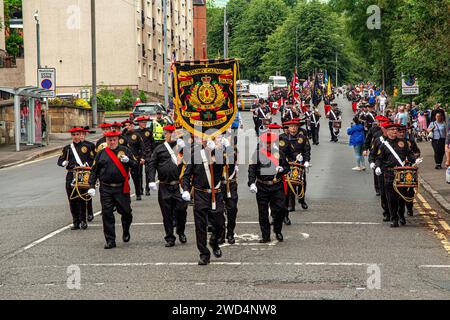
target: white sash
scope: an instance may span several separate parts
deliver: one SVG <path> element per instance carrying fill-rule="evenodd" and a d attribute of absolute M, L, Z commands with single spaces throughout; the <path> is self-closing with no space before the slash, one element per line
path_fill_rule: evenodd
<path fill-rule="evenodd" d="M 79 156 L 73 143 L 71 145 L 71 149 L 74 155 L 75 159 L 77 163 L 80 167 L 84 166 Z"/>
<path fill-rule="evenodd" d="M 170 146 L 168 142 L 165 142 L 164 144 L 166 148 L 171 156 L 172 160 L 173 163 L 178 166 L 178 162 L 177 157 L 174 152 L 172 148 Z"/>
<path fill-rule="evenodd" d="M 389 141 L 384 140 L 383 137 L 380 137 L 380 141 L 382 141 L 382 142 L 389 150 L 391 152 L 402 167 L 405 165 L 404 162 L 402 162 L 399 156 L 388 142 Z"/>
<path fill-rule="evenodd" d="M 374 122 L 375 121 L 376 121 L 372 113 L 370 111 L 369 113 L 372 118 Z"/>
<path fill-rule="evenodd" d="M 206 157 L 205 151 L 203 148 L 200 153 L 202 158 L 202 160 L 204 167 L 210 189 L 212 189 L 211 173 L 210 172 L 208 161 Z"/>
<path fill-rule="evenodd" d="M 313 123 L 316 124 L 317 124 L 317 122 L 314 112 L 314 110 L 312 114 L 313 118 Z"/>
<path fill-rule="evenodd" d="M 334 118 L 333 120 L 330 119 L 330 121 L 339 120 L 338 119 L 333 111 L 334 110 L 330 110 L 330 113 L 332 113 Z"/>

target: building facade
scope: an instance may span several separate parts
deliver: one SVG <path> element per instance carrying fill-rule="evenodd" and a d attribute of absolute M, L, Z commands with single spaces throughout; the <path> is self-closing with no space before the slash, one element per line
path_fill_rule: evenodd
<path fill-rule="evenodd" d="M 2 0 L 0 0 L 0 50 L 4 51 L 6 50 L 5 41 L 5 26 L 4 19 L 5 21 L 4 12 L 4 1 Z"/>
<path fill-rule="evenodd" d="M 207 59 L 207 39 L 206 4 L 206 0 L 193 0 L 194 10 L 194 57 L 196 60 L 201 59 Z"/>
<path fill-rule="evenodd" d="M 163 96 L 163 11 L 162 0 L 96 0 L 97 86 L 105 86 L 112 90 L 127 88 L 142 90 Z M 92 82 L 91 63 L 91 14 L 90 1 L 82 0 L 23 0 L 24 35 L 25 51 L 25 76 L 27 85 L 36 85 L 37 77 L 36 23 L 35 14 L 37 10 L 40 24 L 41 52 L 41 66 L 46 67 L 56 67 L 56 75 L 57 93 L 77 93 L 84 88 L 89 88 Z M 193 59 L 193 15 L 192 0 L 167 0 L 168 64 L 174 53 L 177 60 Z"/>

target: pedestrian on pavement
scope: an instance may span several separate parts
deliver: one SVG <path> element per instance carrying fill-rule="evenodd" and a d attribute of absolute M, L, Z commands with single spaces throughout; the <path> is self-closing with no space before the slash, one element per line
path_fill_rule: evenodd
<path fill-rule="evenodd" d="M 94 164 L 91 170 L 89 181 L 90 188 L 87 193 L 93 197 L 96 195 L 95 186 L 98 179 L 100 182 L 100 198 L 102 209 L 103 230 L 106 241 L 104 249 L 111 249 L 116 247 L 116 241 L 114 209 L 121 215 L 121 219 L 123 230 L 123 235 L 122 239 L 126 243 L 130 241 L 130 227 L 133 219 L 131 205 L 129 178 L 129 174 L 130 170 L 139 166 L 138 162 L 128 148 L 119 144 L 121 132 L 105 132 L 107 147 L 103 149 L 96 155 Z"/>
<path fill-rule="evenodd" d="M 437 121 L 436 120 L 436 116 L 437 114 L 441 114 L 444 122 L 446 122 L 446 111 L 440 106 L 442 105 L 438 103 L 436 104 L 435 104 L 434 108 L 431 112 L 431 116 L 430 114 L 431 120 L 430 118 L 431 122 Z"/>
<path fill-rule="evenodd" d="M 176 223 L 176 233 L 179 237 L 179 241 L 183 244 L 187 242 L 185 230 L 188 203 L 183 200 L 180 190 L 180 178 L 183 172 L 184 166 L 182 161 L 183 157 L 182 151 L 185 146 L 184 140 L 176 140 L 174 134 L 176 127 L 173 125 L 168 125 L 163 128 L 165 137 L 165 143 L 161 144 L 154 150 L 148 165 L 149 181 L 149 189 L 157 191 L 156 178 L 156 173 L 158 173 L 159 184 L 158 195 L 158 202 L 161 210 L 165 232 L 166 247 L 174 247 L 176 239 L 174 235 L 174 220 Z"/>
<path fill-rule="evenodd" d="M 442 169 L 442 165 L 443 159 L 445 152 L 445 143 L 447 135 L 447 127 L 443 117 L 441 113 L 436 113 L 436 121 L 429 124 L 428 131 L 430 133 L 432 133 L 432 146 L 434 151 L 435 165 L 435 169 Z"/>
<path fill-rule="evenodd" d="M 72 143 L 64 147 L 60 156 L 57 162 L 58 166 L 65 167 L 67 171 L 66 178 L 66 193 L 68 198 L 73 221 L 73 225 L 71 230 L 87 229 L 86 210 L 86 203 L 77 192 L 74 179 L 75 177 L 75 168 L 88 166 L 94 157 L 94 149 L 92 146 L 81 141 L 81 136 L 84 128 L 75 127 L 68 131 L 71 135 L 72 139 Z"/>
<path fill-rule="evenodd" d="M 364 165 L 365 161 L 363 153 L 363 149 L 365 138 L 365 130 L 358 117 L 353 117 L 353 123 L 351 127 L 347 129 L 347 133 L 350 137 L 349 145 L 353 147 L 357 165 L 357 166 L 351 169 L 354 171 L 362 171 L 367 169 Z"/>

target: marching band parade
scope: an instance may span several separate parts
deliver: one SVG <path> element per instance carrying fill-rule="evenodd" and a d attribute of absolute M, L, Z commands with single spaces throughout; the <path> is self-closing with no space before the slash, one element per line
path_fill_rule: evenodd
<path fill-rule="evenodd" d="M 142 200 L 142 194 L 149 196 L 151 191 L 157 192 L 165 234 L 164 239 L 166 248 L 175 246 L 177 234 L 180 244 L 188 242 L 185 232 L 187 218 L 192 206 L 195 225 L 195 233 L 200 265 L 208 265 L 211 260 L 210 246 L 214 257 L 221 258 L 223 243 L 234 245 L 239 203 L 238 174 L 247 174 L 249 192 L 255 194 L 260 230 L 260 243 L 271 243 L 271 229 L 277 242 L 284 242 L 283 224 L 288 227 L 292 225 L 290 214 L 296 211 L 296 202 L 305 210 L 315 210 L 307 205 L 307 178 L 314 155 L 313 146 L 319 146 L 320 121 L 323 115 L 328 121 L 331 143 L 337 143 L 341 134 L 343 112 L 335 101 L 335 92 L 329 76 L 327 83 L 321 83 L 316 74 L 313 84 L 308 80 L 299 91 L 296 74 L 288 92 L 274 93 L 268 100 L 261 98 L 251 108 L 257 143 L 250 160 L 247 173 L 239 169 L 244 164 L 239 162 L 237 136 L 239 131 L 224 126 L 214 134 L 206 133 L 203 128 L 190 128 L 188 120 L 212 119 L 205 109 L 191 109 L 205 111 L 188 113 L 185 106 L 212 102 L 207 95 L 212 94 L 211 75 L 201 77 L 202 87 L 192 89 L 191 94 L 203 89 L 196 102 L 190 95 L 183 103 L 181 94 L 174 98 L 176 120 L 171 124 L 163 118 L 162 111 L 157 111 L 157 117 L 153 120 L 144 115 L 121 123 L 102 123 L 103 137 L 95 144 L 85 140 L 86 133 L 91 132 L 88 127 L 70 129 L 73 142 L 64 148 L 57 164 L 67 169 L 66 188 L 73 224 L 72 230 L 86 229 L 92 219 L 92 200 L 99 185 L 104 237 L 106 241 L 105 250 L 116 247 L 114 211 L 121 215 L 124 243 L 131 240 L 132 213 L 130 177 L 133 182 L 137 201 Z M 368 157 L 373 176 L 375 194 L 380 197 L 380 218 L 395 228 L 407 223 L 404 213 L 413 216 L 412 204 L 417 186 L 418 166 L 422 160 L 409 123 L 404 125 L 394 116 L 388 117 L 387 103 L 381 93 L 375 97 L 376 86 L 365 84 L 347 92 L 347 99 L 352 102 L 353 124 L 347 130 L 355 149 L 358 166 L 352 170 L 364 171 L 364 157 Z M 228 116 L 231 124 L 237 115 L 235 105 L 230 101 Z M 217 78 L 233 90 L 234 83 L 224 80 L 226 71 Z M 216 113 L 216 120 L 202 123 L 224 123 Z M 362 87 L 369 88 L 368 96 L 362 96 Z M 243 125 L 239 117 L 235 128 Z M 324 113 L 320 111 L 322 101 Z"/>

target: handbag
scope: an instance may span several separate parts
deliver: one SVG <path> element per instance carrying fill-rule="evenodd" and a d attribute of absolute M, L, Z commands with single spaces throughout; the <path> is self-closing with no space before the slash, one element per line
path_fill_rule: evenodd
<path fill-rule="evenodd" d="M 430 140 L 432 140 L 434 135 L 434 130 L 436 127 L 436 125 L 434 121 L 432 131 L 428 133 L 427 138 Z"/>

